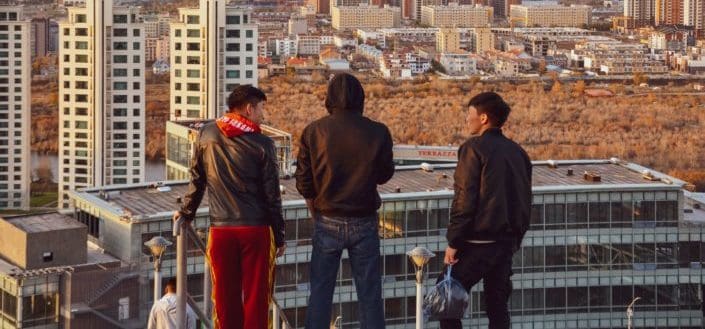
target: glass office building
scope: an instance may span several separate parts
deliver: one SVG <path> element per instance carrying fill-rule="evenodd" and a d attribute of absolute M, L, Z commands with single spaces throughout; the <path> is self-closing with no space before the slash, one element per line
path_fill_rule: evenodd
<path fill-rule="evenodd" d="M 510 301 L 512 328 L 627 328 L 626 307 L 636 296 L 641 298 L 635 305 L 634 328 L 701 328 L 703 324 L 703 260 L 705 256 L 704 233 L 705 213 L 702 209 L 704 202 L 683 189 L 691 188 L 687 183 L 640 166 L 613 159 L 602 161 L 551 161 L 534 163 L 532 216 L 530 229 L 514 259 L 513 292 Z M 415 320 L 415 291 L 413 269 L 404 252 L 416 246 L 425 246 L 436 253 L 428 267 L 428 288 L 441 271 L 446 229 L 450 214 L 454 165 L 437 165 L 424 171 L 418 166 L 398 167 L 394 179 L 379 188 L 383 203 L 379 212 L 386 328 L 410 328 Z M 140 247 L 143 240 L 157 234 L 171 237 L 170 216 L 188 187 L 183 183 L 165 183 L 158 186 L 137 185 L 113 189 L 109 187 L 70 193 L 77 218 L 82 221 L 93 221 L 98 228 L 94 239 L 109 252 L 124 260 L 141 262 L 146 277 L 151 269 L 148 257 Z M 298 328 L 303 326 L 310 286 L 309 267 L 313 226 L 304 202 L 296 190 L 292 179 L 281 181 L 289 247 L 284 257 L 277 259 L 275 295 L 292 325 Z M 358 328 L 357 300 L 348 259 L 344 252 L 334 299 L 334 319 L 341 315 L 343 328 Z M 465 323 L 473 328 L 487 328 L 481 284 L 473 288 Z M 190 285 L 202 280 L 203 257 L 192 257 L 189 261 Z M 195 222 L 199 228 L 207 227 L 207 198 Z M 164 262 L 165 276 L 175 275 L 173 259 Z M 438 322 L 430 322 L 426 327 L 437 328 Z M 200 288 L 193 287 L 195 295 Z"/>

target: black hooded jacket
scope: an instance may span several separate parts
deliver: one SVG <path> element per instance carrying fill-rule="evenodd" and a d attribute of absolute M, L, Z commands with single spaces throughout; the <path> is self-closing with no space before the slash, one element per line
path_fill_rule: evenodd
<path fill-rule="evenodd" d="M 326 216 L 343 217 L 358 217 L 374 215 L 382 203 L 377 190 L 377 185 L 386 183 L 393 175 L 394 169 L 392 150 L 393 142 L 388 128 L 384 124 L 368 119 L 362 115 L 364 106 L 364 91 L 360 83 L 353 75 L 341 74 L 334 77 L 329 84 L 325 104 L 330 114 L 309 124 L 302 133 L 297 161 L 296 178 L 297 188 L 304 198 L 313 200 L 314 210 Z"/>

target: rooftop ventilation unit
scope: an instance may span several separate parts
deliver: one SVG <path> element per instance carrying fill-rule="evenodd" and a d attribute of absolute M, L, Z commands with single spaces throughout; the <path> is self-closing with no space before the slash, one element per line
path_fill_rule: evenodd
<path fill-rule="evenodd" d="M 645 169 L 645 170 L 642 171 L 642 177 L 647 180 L 652 181 L 654 181 L 659 180 L 659 179 L 655 177 L 653 173 L 650 171 Z"/>
<path fill-rule="evenodd" d="M 282 195 L 285 194 L 286 194 L 286 187 L 283 185 L 281 185 L 279 186 L 280 192 Z"/>
<path fill-rule="evenodd" d="M 567 169 L 567 171 L 566 175 L 569 176 L 574 176 L 574 170 L 572 169 Z"/>
<path fill-rule="evenodd" d="M 549 168 L 553 168 L 554 169 L 558 167 L 558 163 L 554 160 L 549 160 L 547 161 Z"/>
<path fill-rule="evenodd" d="M 421 163 L 421 169 L 426 172 L 433 172 L 434 170 L 434 166 L 431 164 L 424 162 L 425 163 Z"/>
<path fill-rule="evenodd" d="M 586 181 L 591 182 L 601 182 L 601 177 L 599 173 L 593 172 L 585 171 L 583 176 Z"/>
<path fill-rule="evenodd" d="M 613 157 L 609 159 L 610 163 L 615 164 L 621 164 L 621 160 L 620 159 L 616 157 Z"/>

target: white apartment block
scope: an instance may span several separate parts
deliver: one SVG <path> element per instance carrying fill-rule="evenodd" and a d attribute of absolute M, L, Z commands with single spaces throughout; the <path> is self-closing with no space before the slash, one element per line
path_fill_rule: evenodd
<path fill-rule="evenodd" d="M 30 189 L 30 114 L 31 54 L 30 39 L 31 25 L 30 21 L 24 18 L 22 7 L 10 6 L 0 6 L 0 209 L 18 209 L 25 210 L 29 209 Z"/>
<path fill-rule="evenodd" d="M 592 8 L 585 5 L 573 5 L 569 6 L 557 5 L 511 5 L 510 10 L 510 14 L 511 20 L 518 24 L 516 26 L 533 27 L 585 27 L 590 25 Z"/>
<path fill-rule="evenodd" d="M 274 41 L 275 47 L 274 54 L 279 56 L 288 58 L 289 57 L 293 57 L 297 56 L 298 52 L 298 46 L 297 39 L 293 38 L 287 38 L 283 39 L 277 39 Z"/>
<path fill-rule="evenodd" d="M 477 73 L 477 60 L 468 53 L 440 53 L 439 63 L 445 68 L 447 75 L 457 75 L 461 76 L 465 75 L 469 75 Z"/>
<path fill-rule="evenodd" d="M 337 6 L 331 8 L 332 16 L 332 27 L 337 30 L 366 29 L 376 29 L 398 27 L 401 22 L 401 9 L 398 7 L 391 7 L 387 5 L 382 7 L 364 4 L 357 6 Z"/>
<path fill-rule="evenodd" d="M 446 6 L 423 6 L 421 9 L 421 24 L 433 27 L 445 28 L 480 27 L 488 26 L 492 22 L 493 16 L 493 8 L 488 6 L 476 5 L 460 5 L 456 3 L 452 3 Z"/>
<path fill-rule="evenodd" d="M 656 4 L 655 0 L 624 0 L 624 16 L 629 17 L 630 19 L 630 27 L 632 28 L 653 25 L 656 13 Z"/>
<path fill-rule="evenodd" d="M 688 26 L 692 26 L 698 31 L 701 36 L 705 36 L 705 0 L 683 0 L 683 24 Z"/>
<path fill-rule="evenodd" d="M 258 47 L 258 27 L 251 19 L 252 9 L 243 7 L 226 6 L 226 0 L 201 0 L 198 9 L 180 8 L 178 21 L 171 23 L 171 44 L 170 63 L 172 68 L 171 75 L 171 120 L 211 119 L 222 115 L 227 109 L 227 96 L 238 85 L 248 84 L 256 86 L 258 79 L 257 63 Z"/>
<path fill-rule="evenodd" d="M 145 37 L 150 38 L 158 38 L 164 36 L 168 36 L 170 31 L 171 16 L 167 13 L 157 15 L 156 14 L 146 15 L 143 16 L 143 21 L 145 29 Z"/>
<path fill-rule="evenodd" d="M 297 35 L 296 40 L 298 47 L 298 55 L 319 55 L 321 48 L 321 37 L 316 35 Z"/>
<path fill-rule="evenodd" d="M 115 184 L 141 183 L 145 178 L 145 97 L 144 28 L 139 15 L 139 7 L 114 7 L 111 0 L 89 1 L 85 7 L 71 7 L 68 12 L 68 20 L 60 24 L 59 77 L 59 208 L 69 207 L 66 192 L 87 187 Z"/>

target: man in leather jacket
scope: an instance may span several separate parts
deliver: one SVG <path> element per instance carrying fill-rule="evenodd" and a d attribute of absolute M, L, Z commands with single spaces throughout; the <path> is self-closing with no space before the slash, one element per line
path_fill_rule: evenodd
<path fill-rule="evenodd" d="M 174 218 L 183 217 L 187 220 L 192 221 L 205 192 L 208 191 L 210 226 L 207 255 L 212 268 L 214 301 L 214 323 L 216 328 L 235 329 L 269 329 L 268 311 L 273 287 L 274 258 L 283 255 L 285 248 L 284 233 L 285 227 L 282 212 L 278 166 L 274 143 L 270 138 L 262 134 L 259 125 L 262 120 L 266 97 L 262 91 L 249 85 L 235 87 L 228 100 L 229 112 L 216 120 L 203 126 L 195 143 L 191 169 L 191 181 L 182 209 L 174 214 Z"/>
<path fill-rule="evenodd" d="M 517 144 L 503 135 L 501 128 L 509 116 L 510 108 L 497 93 L 487 92 L 473 97 L 468 104 L 467 124 L 473 136 L 460 147 L 454 181 L 454 195 L 447 234 L 448 246 L 445 252 L 444 263 L 452 266 L 451 276 L 461 282 L 468 291 L 483 278 L 489 329 L 509 329 L 510 321 L 507 304 L 512 288 L 510 277 L 513 253 L 519 248 L 523 237 L 529 226 L 532 196 L 531 187 L 531 177 L 532 165 L 526 152 Z M 441 329 L 461 329 L 460 319 L 440 320 Z"/>
<path fill-rule="evenodd" d="M 365 97 L 363 87 L 355 77 L 349 74 L 338 74 L 329 82 L 325 105 L 330 114 L 308 125 L 302 132 L 296 173 L 297 189 L 306 200 L 314 221 L 314 231 L 311 261 L 311 294 L 304 324 L 307 329 L 329 328 L 331 323 L 332 301 L 342 250 L 347 248 L 358 298 L 360 329 L 384 328 L 385 324 L 381 285 L 380 246 L 377 211 L 382 203 L 376 187 L 385 183 L 393 176 L 394 170 L 391 133 L 384 124 L 371 120 L 363 115 Z"/>

